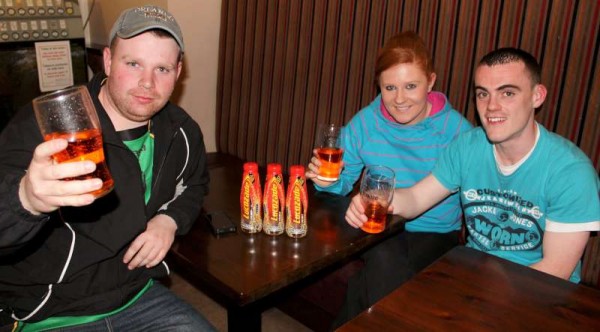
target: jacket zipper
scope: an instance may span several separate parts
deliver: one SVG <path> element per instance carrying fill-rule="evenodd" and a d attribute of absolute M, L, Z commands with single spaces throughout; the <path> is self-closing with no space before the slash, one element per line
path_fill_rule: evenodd
<path fill-rule="evenodd" d="M 174 142 L 177 135 L 178 135 L 179 129 L 178 129 L 172 135 L 165 153 L 161 159 L 160 164 L 157 170 L 155 181 L 152 184 L 150 199 L 154 198 L 154 193 L 156 185 L 159 181 L 162 174 L 162 170 L 167 157 Z"/>

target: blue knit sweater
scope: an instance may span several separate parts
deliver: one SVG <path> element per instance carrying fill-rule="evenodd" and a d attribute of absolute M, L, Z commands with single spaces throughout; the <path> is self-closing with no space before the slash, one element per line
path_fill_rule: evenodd
<path fill-rule="evenodd" d="M 355 115 L 342 131 L 342 140 L 344 168 L 338 181 L 328 187 L 316 186 L 317 190 L 345 195 L 351 192 L 365 165 L 384 165 L 394 169 L 396 176 L 396 187 L 410 187 L 430 173 L 443 149 L 460 133 L 469 130 L 472 126 L 461 114 L 454 110 L 444 95 L 438 92 L 431 92 L 427 99 L 433 106 L 429 116 L 415 125 L 403 125 L 394 121 L 381 104 L 381 97 L 377 96 L 373 102 Z M 443 233 L 460 229 L 461 209 L 458 195 L 454 194 L 420 216 L 407 223 L 405 227 L 406 231 Z"/>

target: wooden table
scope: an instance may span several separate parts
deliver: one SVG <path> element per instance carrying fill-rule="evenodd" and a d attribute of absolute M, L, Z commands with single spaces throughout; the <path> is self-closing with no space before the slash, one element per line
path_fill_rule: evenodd
<path fill-rule="evenodd" d="M 339 331 L 384 331 L 391 329 L 403 331 L 600 331 L 600 290 L 586 286 L 574 284 L 527 267 L 510 262 L 476 250 L 461 246 L 453 249 L 420 273 L 369 309 L 341 327 Z"/>
<path fill-rule="evenodd" d="M 262 233 L 250 235 L 241 232 L 238 227 L 237 233 L 216 237 L 211 233 L 207 222 L 199 221 L 187 235 L 177 239 L 170 252 L 169 262 L 175 263 L 174 268 L 213 299 L 228 308 L 228 330 L 260 331 L 262 311 L 270 306 L 288 290 L 327 270 L 341 265 L 371 246 L 403 231 L 403 223 L 398 219 L 391 220 L 383 233 L 371 235 L 351 227 L 345 222 L 344 217 L 350 198 L 315 192 L 309 183 L 308 235 L 300 239 L 289 238 L 285 234 L 275 237 Z M 242 171 L 242 160 L 221 155 L 210 161 L 210 193 L 203 204 L 207 211 L 224 211 L 238 222 L 240 214 L 239 201 Z M 264 171 L 260 177 L 264 183 Z"/>

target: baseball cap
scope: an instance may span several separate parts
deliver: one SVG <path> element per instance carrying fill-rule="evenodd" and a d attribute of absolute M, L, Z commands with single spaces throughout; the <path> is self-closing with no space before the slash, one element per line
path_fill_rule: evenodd
<path fill-rule="evenodd" d="M 137 7 L 128 9 L 121 13 L 119 17 L 112 27 L 109 37 L 109 46 L 113 39 L 117 36 L 124 39 L 130 38 L 148 30 L 155 29 L 160 29 L 164 30 L 173 36 L 183 53 L 184 49 L 183 37 L 180 28 L 172 14 L 159 7 L 151 5 Z"/>

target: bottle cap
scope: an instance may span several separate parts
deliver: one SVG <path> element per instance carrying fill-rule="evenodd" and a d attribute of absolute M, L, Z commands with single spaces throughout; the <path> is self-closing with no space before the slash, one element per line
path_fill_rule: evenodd
<path fill-rule="evenodd" d="M 282 168 L 281 164 L 275 163 L 271 163 L 267 164 L 267 174 L 281 174 L 282 170 Z"/>
<path fill-rule="evenodd" d="M 243 168 L 244 172 L 258 172 L 258 164 L 255 162 L 246 162 L 245 164 L 244 162 Z"/>
<path fill-rule="evenodd" d="M 290 176 L 300 176 L 304 177 L 305 175 L 305 170 L 304 166 L 300 165 L 292 165 L 290 168 Z"/>

